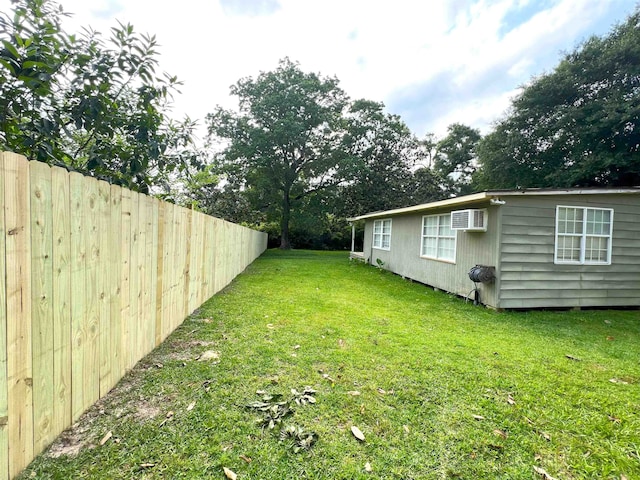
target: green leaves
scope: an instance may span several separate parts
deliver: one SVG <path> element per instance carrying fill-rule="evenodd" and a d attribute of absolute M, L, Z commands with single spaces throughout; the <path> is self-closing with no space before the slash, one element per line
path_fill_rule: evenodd
<path fill-rule="evenodd" d="M 155 37 L 137 34 L 131 25 L 120 24 L 112 29 L 112 37 L 106 41 L 98 32 L 86 29 L 79 35 L 71 35 L 62 30 L 59 19 L 66 14 L 53 0 L 20 0 L 15 2 L 13 18 L 0 15 L 0 149 L 10 150 L 33 159 L 66 166 L 146 192 L 152 184 L 163 184 L 172 172 L 188 169 L 194 161 L 192 135 L 194 123 L 187 119 L 180 123 L 173 122 L 164 114 L 170 104 L 172 94 L 179 82 L 173 77 L 155 75 L 158 64 Z"/>
<path fill-rule="evenodd" d="M 482 168 L 476 180 L 481 188 L 555 187 L 610 186 L 632 186 L 640 183 L 640 163 L 636 160 L 640 147 L 640 132 L 637 127 L 640 123 L 640 57 L 638 46 L 640 42 L 640 9 L 636 10 L 629 18 L 604 37 L 592 37 L 564 58 L 553 72 L 534 79 L 512 103 L 511 111 L 480 144 L 478 151 Z"/>

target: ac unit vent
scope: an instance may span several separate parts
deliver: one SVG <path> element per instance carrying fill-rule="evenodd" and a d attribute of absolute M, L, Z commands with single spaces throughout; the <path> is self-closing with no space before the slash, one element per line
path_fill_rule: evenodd
<path fill-rule="evenodd" d="M 451 230 L 476 231 L 486 231 L 487 227 L 487 209 L 468 209 L 451 212 Z"/>

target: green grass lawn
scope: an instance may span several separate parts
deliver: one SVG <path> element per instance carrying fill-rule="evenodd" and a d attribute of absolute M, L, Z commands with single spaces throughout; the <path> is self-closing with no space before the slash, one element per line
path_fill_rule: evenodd
<path fill-rule="evenodd" d="M 557 479 L 640 479 L 640 311 L 567 311 L 495 312 L 362 264 L 349 263 L 346 253 L 269 251 L 186 321 L 167 341 L 139 364 L 119 385 L 23 473 L 24 478 L 158 478 L 225 478 L 223 466 L 235 472 L 239 479 L 394 479 L 521 479 L 544 478 L 534 467 Z M 245 406 L 261 398 L 257 391 L 291 397 L 291 388 L 301 392 L 307 385 L 315 389 L 316 404 L 298 406 L 283 422 L 317 434 L 319 440 L 309 448 L 294 454 L 291 440 L 280 441 L 277 430 L 262 427 L 260 413 Z M 214 350 L 220 358 L 196 361 L 204 351 Z M 364 442 L 356 439 L 350 428 L 356 425 L 366 437 Z M 113 435 L 100 445 L 108 431 Z"/>

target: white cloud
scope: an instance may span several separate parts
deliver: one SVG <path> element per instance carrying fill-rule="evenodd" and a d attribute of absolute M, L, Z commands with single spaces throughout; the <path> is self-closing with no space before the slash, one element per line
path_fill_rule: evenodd
<path fill-rule="evenodd" d="M 287 56 L 300 62 L 303 69 L 337 77 L 351 98 L 363 97 L 384 102 L 397 113 L 402 113 L 415 132 L 421 135 L 429 131 L 443 133 L 449 123 L 462 122 L 485 129 L 507 108 L 509 96 L 533 75 L 553 67 L 561 51 L 573 49 L 577 42 L 595 31 L 606 31 L 613 20 L 623 20 L 635 7 L 635 0 L 436 0 L 425 2 L 410 0 L 305 0 L 257 1 L 243 7 L 249 14 L 236 9 L 231 16 L 216 1 L 184 0 L 177 2 L 102 0 L 62 0 L 65 9 L 76 14 L 68 23 L 70 29 L 90 25 L 107 35 L 117 20 L 133 24 L 137 31 L 157 35 L 162 69 L 185 81 L 182 94 L 176 98 L 175 115 L 201 119 L 217 105 L 233 107 L 236 100 L 229 97 L 229 87 L 240 78 L 275 68 L 279 59 Z M 8 0 L 0 0 L 0 7 L 4 12 L 10 9 Z M 424 102 L 436 100 L 438 107 L 426 108 Z M 436 88 L 436 80 L 447 84 Z M 514 14 L 518 22 L 510 26 Z"/>

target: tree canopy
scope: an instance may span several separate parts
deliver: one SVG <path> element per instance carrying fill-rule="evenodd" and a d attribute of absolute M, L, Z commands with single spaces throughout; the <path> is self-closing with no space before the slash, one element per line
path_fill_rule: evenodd
<path fill-rule="evenodd" d="M 290 248 L 289 227 L 292 211 L 300 200 L 309 195 L 340 183 L 342 179 L 345 156 L 339 146 L 342 140 L 341 119 L 348 98 L 339 87 L 337 79 L 322 77 L 314 73 L 304 73 L 296 63 L 284 58 L 274 71 L 261 73 L 256 79 L 250 77 L 239 80 L 231 89 L 231 93 L 239 98 L 239 113 L 219 108 L 207 117 L 208 128 L 211 136 L 228 141 L 228 146 L 216 157 L 223 173 L 240 180 L 242 189 L 271 217 L 280 219 L 281 248 Z"/>
<path fill-rule="evenodd" d="M 478 153 L 482 168 L 475 181 L 478 188 L 623 186 L 640 185 L 640 9 L 605 36 L 590 38 L 572 52 L 566 55 L 554 71 L 534 79 L 512 103 L 511 110 L 479 144 Z"/>
<path fill-rule="evenodd" d="M 170 119 L 167 113 L 179 82 L 174 76 L 157 74 L 158 63 L 156 37 L 137 34 L 131 25 L 122 25 L 112 28 L 109 40 L 88 28 L 80 35 L 68 34 L 62 28 L 61 21 L 66 14 L 60 5 L 50 0 L 19 0 L 14 3 L 13 15 L 0 12 L 0 148 L 23 154 L 32 159 L 74 168 L 93 175 L 106 177 L 132 188 L 147 191 L 150 186 L 159 184 L 173 171 L 186 169 L 190 163 L 197 163 L 197 156 L 191 142 L 191 134 L 194 124 L 188 119 L 178 123 Z"/>

